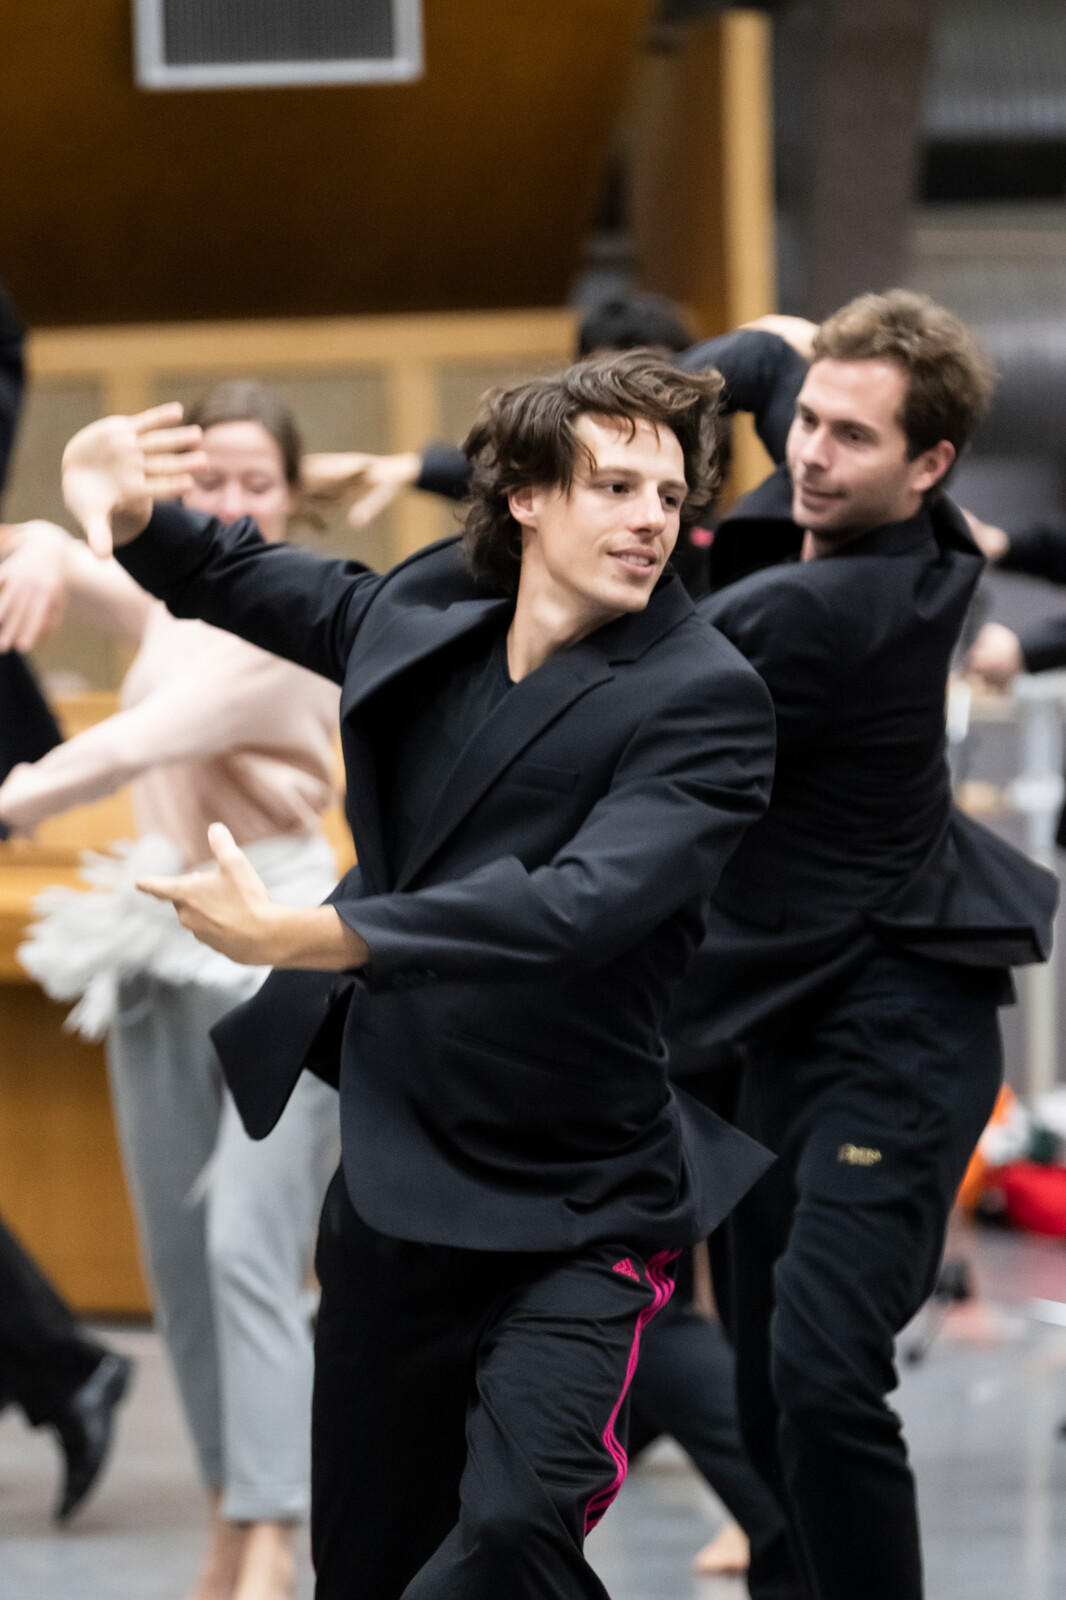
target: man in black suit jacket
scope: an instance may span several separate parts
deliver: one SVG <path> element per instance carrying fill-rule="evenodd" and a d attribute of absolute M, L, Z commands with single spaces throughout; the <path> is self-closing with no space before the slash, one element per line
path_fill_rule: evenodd
<path fill-rule="evenodd" d="M 944 710 L 948 666 L 982 562 L 962 516 L 939 492 L 982 411 L 992 380 L 964 327 L 923 297 L 897 291 L 854 301 L 820 328 L 787 443 L 787 465 L 736 509 L 717 534 L 715 557 L 756 566 L 762 541 L 778 552 L 791 536 L 798 559 L 738 580 L 701 607 L 759 671 L 774 698 L 779 750 L 770 808 L 748 833 L 713 890 L 707 935 L 677 1002 L 672 1035 L 680 1071 L 699 1069 L 729 1040 L 746 1043 L 739 1122 L 780 1157 L 732 1220 L 730 1293 L 742 1421 L 750 1453 L 779 1493 L 791 1521 L 795 1558 L 813 1600 L 917 1600 L 923 1589 L 915 1495 L 898 1420 L 884 1399 L 895 1383 L 893 1339 L 933 1288 L 954 1193 L 998 1091 L 1001 1063 L 996 1007 L 1010 997 L 1009 964 L 1046 957 L 1056 894 L 1055 880 L 953 808 L 945 759 Z"/>
<path fill-rule="evenodd" d="M 605 1595 L 582 1555 L 583 1540 L 621 1484 L 626 1461 L 615 1427 L 644 1325 L 669 1297 L 671 1254 L 717 1223 L 766 1162 L 762 1151 L 669 1089 L 661 1029 L 669 989 L 701 935 L 702 896 L 767 800 L 774 747 L 769 699 L 752 669 L 704 622 L 665 565 L 682 518 L 708 494 L 717 378 L 690 377 L 643 353 L 588 363 L 497 397 L 467 443 L 477 467 L 465 539 L 429 547 L 386 576 L 261 540 L 248 523 L 228 528 L 150 498 L 179 491 L 188 430 L 159 428 L 171 411 L 96 424 L 67 446 L 67 499 L 101 549 L 116 524 L 126 567 L 180 615 L 199 615 L 342 682 L 341 719 L 350 815 L 359 861 L 323 908 L 275 907 L 227 835 L 215 839 L 221 874 L 152 884 L 200 936 L 237 959 L 283 967 L 215 1036 L 249 1131 L 268 1131 L 304 1063 L 340 1081 L 343 1161 L 322 1213 L 314 1427 L 313 1538 L 320 1599 Z"/>

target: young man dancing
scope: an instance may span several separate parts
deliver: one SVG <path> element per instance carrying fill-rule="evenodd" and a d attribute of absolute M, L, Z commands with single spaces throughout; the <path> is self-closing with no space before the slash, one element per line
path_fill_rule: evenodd
<path fill-rule="evenodd" d="M 322 1213 L 314 1434 L 313 1545 L 320 1600 L 604 1599 L 581 1545 L 625 1476 L 617 1422 L 644 1326 L 669 1297 L 671 1254 L 715 1225 L 763 1167 L 763 1152 L 669 1089 L 661 1030 L 669 989 L 700 939 L 702 898 L 768 797 L 773 757 L 773 714 L 759 678 L 698 616 L 666 564 L 683 518 L 695 513 L 711 490 L 717 377 L 691 377 L 644 353 L 591 362 L 496 396 L 466 444 L 476 468 L 464 539 L 429 547 L 386 576 L 261 540 L 248 522 L 229 527 L 152 499 L 183 491 L 196 431 L 174 427 L 174 407 L 95 424 L 71 441 L 64 460 L 67 501 L 100 550 L 114 537 L 126 568 L 179 615 L 197 615 L 344 683 L 341 711 L 349 812 L 360 863 L 321 908 L 275 906 L 223 829 L 214 840 L 219 872 L 150 884 L 200 936 L 235 959 L 283 968 L 217 1034 L 233 1093 L 253 1134 L 270 1129 L 304 1064 L 340 1081 L 343 1159 Z"/>
<path fill-rule="evenodd" d="M 915 1490 L 899 1419 L 885 1401 L 895 1384 L 894 1339 L 935 1285 L 949 1211 L 972 1149 L 991 1111 L 1003 1069 L 996 1007 L 1012 998 L 1009 966 L 1047 956 L 1056 894 L 1055 879 L 954 808 L 944 749 L 947 671 L 983 561 L 962 516 L 941 491 L 991 392 L 991 372 L 970 334 L 954 315 L 921 296 L 897 290 L 856 299 L 816 330 L 813 362 L 797 399 L 784 468 L 732 511 L 715 539 L 716 574 L 791 545 L 799 557 L 726 586 L 701 608 L 757 669 L 774 697 L 779 744 L 773 798 L 714 889 L 706 939 L 678 997 L 671 1038 L 681 1067 L 697 1068 L 726 1040 L 746 1045 L 739 1122 L 780 1157 L 732 1219 L 732 1313 L 741 1419 L 751 1457 L 780 1495 L 791 1522 L 795 1559 L 812 1600 L 920 1600 L 923 1588 Z"/>

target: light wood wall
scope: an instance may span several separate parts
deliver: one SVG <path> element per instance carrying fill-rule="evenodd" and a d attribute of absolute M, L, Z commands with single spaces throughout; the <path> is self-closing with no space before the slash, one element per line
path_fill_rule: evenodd
<path fill-rule="evenodd" d="M 302 425 L 308 450 L 363 449 L 380 452 L 416 449 L 433 440 L 462 440 L 484 390 L 566 364 L 574 350 L 575 315 L 571 310 L 530 311 L 377 318 L 318 319 L 41 330 L 29 340 L 30 390 L 3 507 L 11 522 L 39 516 L 65 521 L 59 486 L 59 459 L 70 433 L 100 414 L 135 411 L 164 399 L 191 400 L 220 378 L 259 376 L 292 405 Z M 323 535 L 295 533 L 328 552 L 362 559 L 380 571 L 424 544 L 455 530 L 454 511 L 435 497 L 411 493 L 365 531 L 354 533 L 338 514 Z M 34 654 L 45 673 L 72 672 L 88 687 L 114 689 L 126 664 L 126 652 L 107 637 L 74 625 Z"/>
<path fill-rule="evenodd" d="M 76 872 L 79 855 L 86 848 L 100 849 L 135 832 L 128 789 L 42 823 L 33 840 L 0 842 L 0 1215 L 11 1226 L 78 1312 L 140 1317 L 151 1312 L 149 1292 L 141 1270 L 133 1218 L 119 1156 L 108 1087 L 104 1047 L 73 1036 L 62 1024 L 71 1004 L 49 1001 L 19 965 L 16 953 L 30 919 L 35 898 L 49 886 L 84 887 Z M 55 708 L 64 733 L 68 738 L 117 710 L 114 694 L 96 692 L 58 699 Z M 353 861 L 351 838 L 338 801 L 324 820 L 340 873 Z"/>
<path fill-rule="evenodd" d="M 690 307 L 697 326 L 706 334 L 725 331 L 776 309 L 773 143 L 772 24 L 765 12 L 732 8 L 709 20 L 660 30 L 640 61 L 627 129 L 632 185 L 632 227 L 637 269 L 642 282 Z M 727 499 L 734 499 L 760 479 L 771 466 L 747 418 L 741 418 L 734 430 L 734 466 Z"/>

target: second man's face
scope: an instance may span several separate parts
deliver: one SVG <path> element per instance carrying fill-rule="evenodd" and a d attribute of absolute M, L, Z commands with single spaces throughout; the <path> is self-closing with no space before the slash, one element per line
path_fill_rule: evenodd
<path fill-rule="evenodd" d="M 925 491 L 944 473 L 954 452 L 940 460 L 933 451 L 910 458 L 901 419 L 908 378 L 896 363 L 880 359 L 844 361 L 825 358 L 812 365 L 796 403 L 796 411 L 787 442 L 787 457 L 793 481 L 793 518 L 825 545 L 842 543 L 866 531 L 910 518 L 920 509 Z"/>
<path fill-rule="evenodd" d="M 674 432 L 638 420 L 631 437 L 625 426 L 614 419 L 586 416 L 579 418 L 575 432 L 591 454 L 592 465 L 579 456 L 570 490 L 534 487 L 512 498 L 512 511 L 523 528 L 522 587 L 535 583 L 539 593 L 596 625 L 620 614 L 643 610 L 676 543 L 686 491 L 684 455 Z"/>

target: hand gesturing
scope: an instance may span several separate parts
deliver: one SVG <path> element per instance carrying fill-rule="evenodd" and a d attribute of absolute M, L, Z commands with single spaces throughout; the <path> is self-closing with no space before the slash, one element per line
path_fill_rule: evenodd
<path fill-rule="evenodd" d="M 181 426 L 182 406 L 172 401 L 130 417 L 114 416 L 96 421 L 72 436 L 63 454 L 63 493 L 68 508 L 84 528 L 90 548 L 103 559 L 111 555 L 115 544 L 127 543 L 143 530 L 151 515 L 153 500 L 177 497 L 193 487 L 193 472 L 206 463 L 198 448 L 203 433 L 198 426 Z"/>

